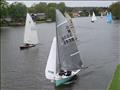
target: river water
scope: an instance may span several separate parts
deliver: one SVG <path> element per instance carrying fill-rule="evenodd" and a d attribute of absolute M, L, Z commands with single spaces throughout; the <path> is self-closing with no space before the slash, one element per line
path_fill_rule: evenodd
<path fill-rule="evenodd" d="M 25 50 L 20 51 L 19 46 L 23 44 L 24 30 L 24 26 L 16 27 L 3 27 L 0 32 L 1 32 L 1 89 L 4 90 L 106 90 L 109 85 L 113 75 L 115 68 L 115 67 L 119 62 L 120 64 L 120 21 L 114 21 L 110 24 L 105 22 L 105 17 L 101 19 L 99 16 L 98 19 L 94 24 L 90 22 L 91 18 L 89 17 L 84 17 L 82 18 L 74 18 L 73 21 L 79 40 L 77 42 L 78 47 L 79 47 L 81 58 L 84 64 L 84 65 L 88 66 L 88 69 L 81 71 L 78 76 L 78 79 L 71 84 L 56 88 L 55 88 L 53 83 L 46 79 L 44 74 L 47 60 L 49 53 L 53 37 L 55 36 L 55 23 L 49 23 L 37 24 L 36 28 L 38 29 L 38 32 L 40 44 L 38 46 Z"/>

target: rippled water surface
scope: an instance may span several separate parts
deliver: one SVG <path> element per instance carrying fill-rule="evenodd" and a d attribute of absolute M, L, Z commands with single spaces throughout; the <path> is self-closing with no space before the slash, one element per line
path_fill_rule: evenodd
<path fill-rule="evenodd" d="M 114 21 L 110 24 L 106 23 L 105 18 L 102 18 L 102 20 L 99 16 L 98 19 L 95 23 L 91 23 L 89 17 L 85 17 L 81 18 L 74 18 L 73 21 L 79 40 L 77 42 L 78 47 L 79 47 L 81 58 L 84 64 L 88 66 L 89 68 L 80 72 L 78 76 L 78 79 L 72 84 L 64 86 L 57 88 L 55 88 L 53 83 L 46 79 L 44 73 L 47 60 L 53 37 L 55 36 L 55 23 L 49 23 L 37 24 L 38 31 L 40 44 L 37 46 L 26 50 L 20 51 L 19 46 L 23 44 L 24 31 L 24 27 L 6 27 L 2 28 L 0 32 L 1 32 L 1 86 L 2 90 L 106 90 L 106 89 L 110 82 L 115 68 L 116 64 L 120 63 L 120 21 Z"/>

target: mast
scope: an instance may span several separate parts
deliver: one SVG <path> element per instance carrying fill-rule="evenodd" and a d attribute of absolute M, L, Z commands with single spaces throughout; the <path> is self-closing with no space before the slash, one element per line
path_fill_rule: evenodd
<path fill-rule="evenodd" d="M 55 57 L 59 57 L 55 59 L 58 59 L 58 64 L 59 62 L 58 66 L 59 64 L 58 69 L 59 73 L 61 69 L 60 58 L 59 54 L 59 50 L 58 46 L 59 47 L 58 43 L 58 39 L 57 26 L 57 22 L 56 25 L 56 36 L 57 48 L 56 46 L 57 50 L 56 48 L 57 52 L 56 53 L 57 56 Z M 57 13 L 57 10 L 56 11 Z M 57 14 L 56 15 L 57 17 Z M 56 18 L 56 20 L 57 20 L 57 19 Z M 57 64 L 57 61 L 56 62 Z M 57 65 L 56 64 L 56 66 L 57 66 Z M 57 68 L 56 67 L 56 69 L 57 69 Z"/>

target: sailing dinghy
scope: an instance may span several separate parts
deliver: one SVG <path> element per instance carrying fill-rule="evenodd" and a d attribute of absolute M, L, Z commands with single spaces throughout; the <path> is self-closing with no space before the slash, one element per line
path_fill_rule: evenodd
<path fill-rule="evenodd" d="M 38 43 L 38 37 L 37 32 L 35 28 L 35 23 L 32 19 L 32 18 L 29 13 L 27 13 L 26 20 L 25 28 L 24 37 L 24 45 L 20 46 L 20 49 L 25 49 L 36 46 Z"/>
<path fill-rule="evenodd" d="M 83 64 L 82 62 L 79 54 L 80 52 L 77 47 L 75 39 L 71 31 L 70 30 L 68 25 L 69 25 L 68 21 L 66 19 L 59 10 L 56 10 L 56 37 L 53 38 L 53 42 L 52 43 L 51 48 L 48 59 L 46 66 L 45 73 L 46 78 L 50 80 L 55 83 L 55 86 L 59 86 L 64 84 L 68 82 L 75 77 L 77 73 L 81 71 Z"/>
<path fill-rule="evenodd" d="M 93 13 L 91 22 L 93 22 L 97 20 L 97 19 L 94 12 Z"/>

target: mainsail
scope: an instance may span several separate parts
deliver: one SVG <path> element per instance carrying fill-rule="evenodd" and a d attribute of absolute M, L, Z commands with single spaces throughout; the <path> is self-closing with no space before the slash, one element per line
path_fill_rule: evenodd
<path fill-rule="evenodd" d="M 59 10 L 56 10 L 56 29 L 57 43 L 58 53 L 59 61 L 60 69 L 65 70 L 77 70 L 81 68 L 82 62 L 80 58 L 80 54 L 79 56 L 80 51 L 78 49 L 76 44 L 75 39 L 72 32 L 71 31 L 69 27 L 69 24 L 67 20 L 66 19 Z"/>
<path fill-rule="evenodd" d="M 24 39 L 24 43 L 33 44 L 38 44 L 38 37 L 37 32 L 35 28 L 35 24 L 32 19 L 29 13 L 27 13 L 26 20 L 25 28 Z"/>

